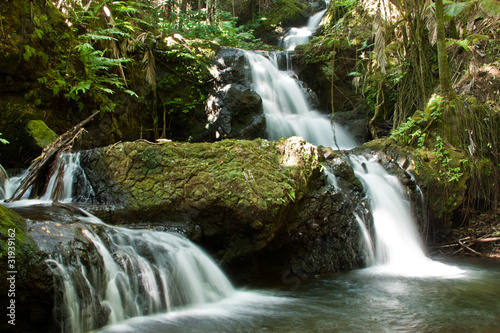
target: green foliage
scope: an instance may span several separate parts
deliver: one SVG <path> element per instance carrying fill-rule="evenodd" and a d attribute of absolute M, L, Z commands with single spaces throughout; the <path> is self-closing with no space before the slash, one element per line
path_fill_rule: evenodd
<path fill-rule="evenodd" d="M 429 129 L 432 124 L 440 123 L 443 113 L 445 105 L 444 99 L 438 95 L 433 95 L 429 101 L 425 111 L 417 111 L 413 116 L 408 118 L 406 122 L 397 127 L 391 134 L 391 138 L 400 144 L 407 146 L 412 146 L 416 141 L 418 148 L 425 148 L 427 139 L 430 133 Z"/>
<path fill-rule="evenodd" d="M 444 179 L 445 182 L 458 182 L 463 175 L 462 167 L 468 161 L 464 159 L 458 161 L 459 165 L 454 165 L 451 157 L 451 150 L 445 149 L 445 145 L 442 138 L 440 136 L 436 136 L 436 141 L 434 145 L 434 149 L 436 158 L 439 164 L 438 169 L 438 173 L 440 177 Z"/>
<path fill-rule="evenodd" d="M 452 1 L 443 1 L 444 5 L 445 5 L 444 10 L 445 20 L 448 20 L 452 18 L 456 17 L 465 10 L 473 4 L 473 2 L 471 1 L 460 2 L 456 3 Z"/>
<path fill-rule="evenodd" d="M 0 143 L 5 144 L 9 144 L 9 140 L 8 142 L 7 140 L 0 137 L 0 141 Z M 0 135 L 1 137 L 2 133 L 0 133 Z"/>

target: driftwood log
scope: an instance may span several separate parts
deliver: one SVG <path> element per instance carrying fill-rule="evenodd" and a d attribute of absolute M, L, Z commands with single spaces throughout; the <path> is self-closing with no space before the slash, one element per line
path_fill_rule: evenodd
<path fill-rule="evenodd" d="M 36 185 L 44 175 L 44 171 L 49 167 L 59 153 L 68 150 L 71 146 L 76 137 L 77 137 L 83 132 L 83 127 L 95 117 L 100 112 L 98 111 L 79 123 L 71 129 L 60 136 L 52 143 L 44 148 L 41 155 L 34 160 L 30 166 L 28 174 L 23 180 L 12 196 L 7 202 L 15 201 L 21 199 L 26 191 L 33 185 Z"/>

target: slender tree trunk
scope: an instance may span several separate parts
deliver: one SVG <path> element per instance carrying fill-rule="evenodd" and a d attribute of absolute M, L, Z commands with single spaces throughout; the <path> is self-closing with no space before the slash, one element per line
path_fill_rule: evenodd
<path fill-rule="evenodd" d="M 437 46 L 438 56 L 439 74 L 441 90 L 443 96 L 445 100 L 449 101 L 453 98 L 454 94 L 451 84 L 451 81 L 449 68 L 448 57 L 446 48 L 445 35 L 444 23 L 443 6 L 443 0 L 436 0 L 435 3 L 436 14 L 437 34 Z"/>

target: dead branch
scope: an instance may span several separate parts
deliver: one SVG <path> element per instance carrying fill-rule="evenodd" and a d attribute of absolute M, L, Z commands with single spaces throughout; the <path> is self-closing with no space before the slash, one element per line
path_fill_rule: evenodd
<path fill-rule="evenodd" d="M 76 137 L 81 134 L 81 129 L 97 115 L 100 111 L 97 112 L 88 117 L 71 129 L 57 138 L 55 141 L 44 148 L 41 155 L 34 160 L 30 166 L 28 175 L 23 180 L 12 196 L 7 202 L 15 201 L 21 199 L 25 192 L 33 185 L 38 183 L 43 175 L 43 171 L 51 164 L 59 152 L 70 147 Z"/>
<path fill-rule="evenodd" d="M 488 238 L 481 238 L 469 241 L 471 242 L 469 243 L 482 242 L 491 242 L 500 241 L 500 237 L 490 237 Z"/>
<path fill-rule="evenodd" d="M 471 252 L 475 254 L 476 255 L 483 257 L 485 256 L 481 253 L 471 248 L 463 243 L 462 241 L 458 240 L 458 241 L 460 245 L 461 246 Z"/>

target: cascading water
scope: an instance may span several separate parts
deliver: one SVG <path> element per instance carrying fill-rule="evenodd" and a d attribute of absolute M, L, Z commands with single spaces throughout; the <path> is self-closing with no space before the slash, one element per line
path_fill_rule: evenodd
<path fill-rule="evenodd" d="M 280 41 L 280 45 L 287 51 L 291 51 L 295 50 L 296 46 L 304 44 L 308 42 L 311 37 L 313 33 L 318 27 L 327 9 L 319 12 L 309 18 L 307 26 L 299 28 L 293 27 Z"/>
<path fill-rule="evenodd" d="M 23 200 L 16 201 L 10 204 L 12 206 L 32 205 L 35 203 L 49 203 L 55 200 L 62 202 L 69 202 L 73 201 L 74 186 L 76 182 L 78 186 L 78 201 L 83 202 L 87 201 L 93 193 L 93 190 L 86 178 L 85 174 L 80 165 L 80 153 L 66 153 L 59 156 L 54 163 L 55 166 L 47 184 L 45 191 L 41 196 L 34 200 L 28 200 L 31 194 L 32 189 L 28 189 L 23 196 Z M 12 177 L 6 181 L 0 193 L 0 200 L 6 200 L 10 199 L 20 185 L 22 180 L 28 175 L 29 169 L 17 176 Z"/>
<path fill-rule="evenodd" d="M 33 238 L 52 257 L 46 261 L 53 272 L 56 289 L 54 315 L 56 324 L 61 332 L 87 332 L 108 324 L 114 324 L 133 317 L 165 312 L 185 307 L 215 302 L 230 296 L 235 292 L 231 284 L 214 262 L 197 247 L 183 236 L 166 232 L 156 232 L 148 229 L 134 230 L 107 225 L 96 217 L 81 210 L 82 216 L 68 224 L 67 219 L 62 223 L 46 221 L 40 229 L 38 223 L 31 228 Z M 46 192 L 39 199 L 24 199 L 5 205 L 20 208 L 36 205 L 38 210 L 51 205 L 53 200 L 68 202 L 73 201 L 73 186 L 77 179 L 85 180 L 84 173 L 79 164 L 80 154 L 66 154 L 63 158 L 55 162 L 54 174 L 48 183 Z M 21 181 L 21 176 L 12 178 L 6 183 L 2 192 L 8 199 Z M 88 195 L 89 189 L 85 181 L 81 181 L 79 190 Z"/>
<path fill-rule="evenodd" d="M 232 285 L 212 260 L 193 244 L 182 236 L 165 232 L 155 232 L 147 229 L 135 230 L 108 226 L 95 217 L 80 218 L 86 222 L 79 225 L 89 247 L 85 252 L 87 256 L 96 259 L 92 262 L 85 261 L 73 255 L 68 257 L 56 253 L 47 261 L 54 273 L 54 279 L 63 289 L 63 297 L 56 298 L 55 315 L 63 332 L 86 332 L 108 324 L 114 324 L 133 317 L 149 315 L 189 306 L 215 302 L 232 295 L 234 291 Z M 47 229 L 55 227 L 45 225 Z"/>
<path fill-rule="evenodd" d="M 268 139 L 277 140 L 283 137 L 300 136 L 310 143 L 342 149 L 352 149 L 358 145 L 340 125 L 333 123 L 325 116 L 316 111 L 310 110 L 304 94 L 297 83 L 289 74 L 278 69 L 277 64 L 260 54 L 246 51 L 245 55 L 250 67 L 254 89 L 262 98 L 264 112 L 266 117 L 266 128 Z"/>
<path fill-rule="evenodd" d="M 396 177 L 388 174 L 379 163 L 360 156 L 351 156 L 351 161 L 355 174 L 362 182 L 369 198 L 374 227 L 375 240 L 373 244 L 375 248 L 374 265 L 375 271 L 386 273 L 409 276 L 450 276 L 462 274 L 460 269 L 431 260 L 426 255 L 415 223 L 412 217 L 409 203 L 405 198 L 404 190 Z"/>

